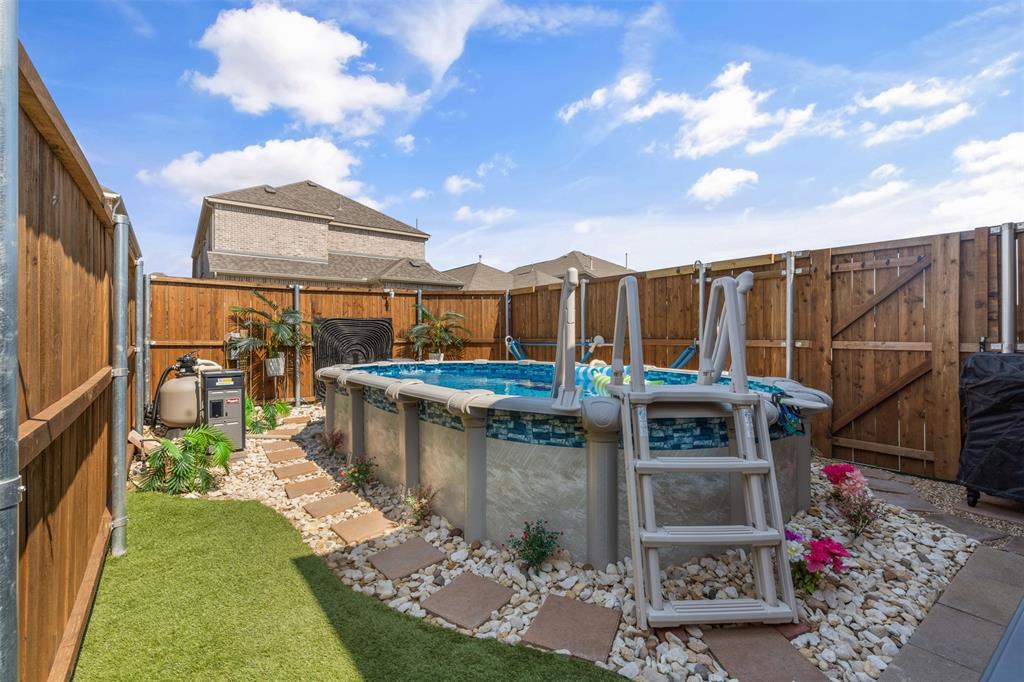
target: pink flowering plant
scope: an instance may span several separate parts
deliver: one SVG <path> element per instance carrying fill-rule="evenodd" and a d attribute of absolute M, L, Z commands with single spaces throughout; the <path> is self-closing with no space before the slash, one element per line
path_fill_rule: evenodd
<path fill-rule="evenodd" d="M 853 538 L 859 537 L 881 513 L 881 504 L 871 496 L 866 478 L 852 463 L 835 463 L 822 467 L 822 472 L 829 480 L 833 488 L 832 493 L 836 509 L 851 527 Z"/>
<path fill-rule="evenodd" d="M 830 572 L 837 575 L 843 572 L 847 569 L 842 559 L 850 555 L 842 544 L 831 538 L 806 538 L 802 534 L 786 529 L 785 533 L 788 557 L 790 561 L 794 585 L 808 594 L 817 590 L 826 574 Z"/>

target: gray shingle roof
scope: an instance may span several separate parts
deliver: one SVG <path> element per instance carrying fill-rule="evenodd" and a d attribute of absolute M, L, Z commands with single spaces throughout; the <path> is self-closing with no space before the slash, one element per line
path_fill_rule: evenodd
<path fill-rule="evenodd" d="M 427 233 L 393 218 L 309 180 L 276 187 L 261 185 L 212 195 L 207 198 L 225 200 L 328 216 L 341 223 L 393 231 L 426 237 Z"/>
<path fill-rule="evenodd" d="M 488 265 L 480 262 L 443 271 L 447 274 L 463 282 L 466 290 L 482 291 L 505 290 L 513 287 L 513 276 L 510 274 Z"/>
<path fill-rule="evenodd" d="M 557 258 L 522 266 L 511 271 L 511 274 L 516 275 L 525 273 L 532 269 L 561 279 L 568 268 L 575 267 L 581 276 L 595 278 L 628 274 L 634 271 L 612 262 L 575 250 Z"/>
<path fill-rule="evenodd" d="M 305 260 L 218 252 L 208 252 L 210 270 L 215 273 L 273 277 L 284 279 L 300 279 L 333 281 L 352 284 L 375 284 L 381 281 L 391 281 L 457 287 L 461 285 L 461 281 L 434 269 L 427 261 L 405 258 L 399 259 L 331 253 L 326 261 Z"/>

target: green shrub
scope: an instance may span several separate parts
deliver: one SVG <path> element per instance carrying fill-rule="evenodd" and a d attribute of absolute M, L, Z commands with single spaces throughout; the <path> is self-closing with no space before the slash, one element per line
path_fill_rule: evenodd
<path fill-rule="evenodd" d="M 349 487 L 356 489 L 365 494 L 368 486 L 375 480 L 372 471 L 374 464 L 369 460 L 364 459 L 341 468 L 340 473 L 343 480 Z"/>
<path fill-rule="evenodd" d="M 209 468 L 220 465 L 228 474 L 228 462 L 235 445 L 216 427 L 205 425 L 188 428 L 178 439 L 163 439 L 160 446 L 152 451 L 145 460 L 146 472 L 139 488 L 144 491 L 154 491 L 175 494 L 193 492 L 206 493 L 213 485 L 215 479 Z"/>
<path fill-rule="evenodd" d="M 424 485 L 419 485 L 407 491 L 406 495 L 404 500 L 412 515 L 416 524 L 425 524 L 430 518 L 432 514 L 432 506 L 433 500 L 437 493 L 432 487 Z"/>
<path fill-rule="evenodd" d="M 519 536 L 510 534 L 507 546 L 515 558 L 526 563 L 529 568 L 536 569 L 546 560 L 550 557 L 559 546 L 558 539 L 562 533 L 548 528 L 543 520 L 532 522 L 525 522 L 523 533 Z"/>
<path fill-rule="evenodd" d="M 245 399 L 245 409 L 246 429 L 248 433 L 258 434 L 277 429 L 279 418 L 288 416 L 291 412 L 291 405 L 287 402 L 280 399 L 257 407 L 251 397 L 246 394 Z"/>

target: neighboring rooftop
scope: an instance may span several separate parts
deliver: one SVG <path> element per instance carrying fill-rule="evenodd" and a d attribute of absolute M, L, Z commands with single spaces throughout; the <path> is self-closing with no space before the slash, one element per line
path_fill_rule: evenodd
<path fill-rule="evenodd" d="M 444 271 L 444 273 L 459 280 L 464 283 L 464 290 L 477 291 L 488 291 L 512 289 L 556 283 L 560 280 L 547 274 L 531 270 L 514 275 L 480 262 Z"/>
<path fill-rule="evenodd" d="M 457 289 L 463 287 L 460 280 L 435 269 L 427 262 L 419 259 L 377 257 L 351 254 L 329 253 L 327 261 L 215 252 L 208 253 L 210 271 L 216 275 L 274 278 L 289 281 L 296 279 L 315 280 L 354 285 L 384 285 L 403 282 L 430 284 L 440 287 Z"/>
<path fill-rule="evenodd" d="M 595 278 L 624 275 L 635 272 L 616 263 L 574 250 L 557 258 L 525 265 L 512 270 L 511 274 L 515 276 L 534 270 L 561 279 L 570 267 L 575 267 L 582 277 Z"/>
<path fill-rule="evenodd" d="M 211 195 L 206 199 L 235 202 L 301 212 L 327 217 L 341 224 L 367 227 L 427 237 L 427 233 L 388 216 L 374 209 L 309 180 L 274 187 L 262 185 Z"/>

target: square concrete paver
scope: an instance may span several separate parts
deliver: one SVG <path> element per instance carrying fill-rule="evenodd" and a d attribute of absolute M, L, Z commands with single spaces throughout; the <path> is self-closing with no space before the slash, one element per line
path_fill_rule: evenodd
<path fill-rule="evenodd" d="M 1024 588 L 1024 560 L 1021 556 L 985 546 L 980 546 L 975 549 L 967 563 L 956 576 L 956 580 L 969 578 L 975 585 L 983 585 L 993 581 L 1003 582 L 1017 587 Z"/>
<path fill-rule="evenodd" d="M 285 486 L 285 493 L 288 498 L 292 499 L 306 495 L 325 491 L 331 489 L 335 483 L 332 478 L 324 477 L 320 477 L 303 481 L 290 483 Z"/>
<path fill-rule="evenodd" d="M 890 480 L 894 478 L 894 473 L 888 470 L 875 467 L 869 467 L 858 465 L 858 467 L 864 476 L 869 479 L 884 480 Z"/>
<path fill-rule="evenodd" d="M 874 492 L 876 497 L 888 503 L 896 505 L 916 513 L 937 512 L 941 511 L 935 505 L 914 495 L 897 493 L 879 490 Z"/>
<path fill-rule="evenodd" d="M 310 503 L 304 506 L 305 511 L 311 516 L 317 519 L 340 513 L 357 505 L 362 502 L 361 498 L 350 492 L 343 492 Z"/>
<path fill-rule="evenodd" d="M 872 491 L 897 493 L 907 495 L 916 495 L 914 487 L 906 483 L 894 480 L 869 480 L 869 486 Z"/>
<path fill-rule="evenodd" d="M 981 541 L 986 541 L 998 539 L 1007 536 L 1005 532 L 977 524 L 957 516 L 939 511 L 935 513 L 926 513 L 925 517 L 930 521 L 941 524 L 955 531 Z"/>
<path fill-rule="evenodd" d="M 911 641 L 914 646 L 980 673 L 984 670 L 986 665 L 1001 637 L 1004 627 L 939 603 L 934 605 L 913 635 Z"/>
<path fill-rule="evenodd" d="M 288 439 L 300 433 L 302 429 L 292 425 L 279 427 L 273 430 L 258 434 L 254 437 L 265 439 Z"/>
<path fill-rule="evenodd" d="M 942 594 L 939 603 L 999 624 L 1008 625 L 1024 595 L 1024 587 L 1014 585 L 998 580 L 982 580 L 962 570 Z"/>
<path fill-rule="evenodd" d="M 381 535 L 397 527 L 395 523 L 389 520 L 379 511 L 374 511 L 367 514 L 334 524 L 331 529 L 344 541 L 349 544 L 358 543 Z"/>
<path fill-rule="evenodd" d="M 311 419 L 311 415 L 302 415 L 298 416 L 289 416 L 282 419 L 280 423 L 285 424 L 296 424 L 303 425 L 308 423 Z"/>
<path fill-rule="evenodd" d="M 1012 536 L 1003 549 L 1005 551 L 1014 553 L 1018 555 L 1024 555 L 1024 537 L 1018 536 Z"/>
<path fill-rule="evenodd" d="M 290 447 L 282 448 L 272 451 L 266 452 L 267 460 L 274 464 L 297 459 L 304 458 L 306 455 L 305 451 L 295 446 L 289 442 Z"/>
<path fill-rule="evenodd" d="M 514 593 L 511 589 L 503 586 L 492 580 L 469 573 L 463 573 L 449 584 L 423 601 L 422 606 L 425 610 L 449 622 L 466 629 L 472 629 L 484 623 L 493 611 L 500 609 L 509 602 Z"/>
<path fill-rule="evenodd" d="M 370 563 L 390 580 L 395 580 L 406 577 L 445 558 L 445 554 L 419 536 L 415 537 L 397 546 L 386 549 L 377 553 L 370 557 Z"/>
<path fill-rule="evenodd" d="M 956 506 L 956 510 L 995 519 L 1019 524 L 1024 523 L 1024 504 L 1009 500 L 1003 500 L 983 494 L 981 501 L 974 507 L 970 507 L 963 498 Z"/>
<path fill-rule="evenodd" d="M 710 648 L 712 653 L 724 667 L 730 678 L 737 678 L 741 680 L 758 680 L 764 682 L 821 682 L 823 677 L 820 671 L 799 653 L 797 649 L 773 626 L 755 626 L 730 628 L 709 628 L 703 630 L 703 640 Z"/>
<path fill-rule="evenodd" d="M 979 673 L 917 647 L 911 643 L 902 648 L 880 678 L 882 682 L 972 682 L 976 682 L 980 677 Z"/>
<path fill-rule="evenodd" d="M 243 450 L 232 453 L 229 458 L 229 462 L 233 464 L 247 459 L 249 453 Z"/>
<path fill-rule="evenodd" d="M 273 471 L 278 480 L 288 479 L 320 471 L 319 467 L 312 462 L 305 461 L 285 466 L 275 468 Z"/>
<path fill-rule="evenodd" d="M 620 609 L 611 609 L 595 604 L 589 604 L 573 599 L 549 594 L 539 610 L 537 616 L 523 637 L 524 643 L 550 650 L 568 650 L 573 656 L 593 662 L 606 661 L 622 615 Z"/>
<path fill-rule="evenodd" d="M 260 444 L 263 448 L 264 452 L 268 453 L 281 450 L 291 449 L 297 447 L 294 443 L 287 441 L 267 441 Z"/>

